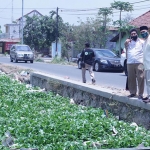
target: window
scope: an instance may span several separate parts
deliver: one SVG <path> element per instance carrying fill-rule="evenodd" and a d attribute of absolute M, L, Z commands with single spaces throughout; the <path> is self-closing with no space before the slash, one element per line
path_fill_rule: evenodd
<path fill-rule="evenodd" d="M 108 50 L 96 50 L 95 52 L 98 57 L 116 57 L 116 53 L 115 55 L 112 51 Z"/>
<path fill-rule="evenodd" d="M 16 51 L 31 51 L 31 49 L 27 46 L 16 46 Z"/>

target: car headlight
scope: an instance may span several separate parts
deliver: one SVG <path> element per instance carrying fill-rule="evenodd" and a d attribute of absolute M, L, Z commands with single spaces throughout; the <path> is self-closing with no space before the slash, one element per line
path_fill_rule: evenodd
<path fill-rule="evenodd" d="M 100 60 L 101 63 L 108 64 L 108 61 L 106 60 Z"/>
<path fill-rule="evenodd" d="M 21 54 L 17 54 L 18 57 L 23 57 L 25 55 Z"/>

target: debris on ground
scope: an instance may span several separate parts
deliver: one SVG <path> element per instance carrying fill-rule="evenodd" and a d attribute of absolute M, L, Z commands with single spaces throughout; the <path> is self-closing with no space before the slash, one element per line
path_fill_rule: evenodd
<path fill-rule="evenodd" d="M 32 70 L 20 68 L 21 67 L 12 66 L 8 65 L 0 64 L 0 74 L 5 74 L 12 77 L 14 79 L 21 82 L 22 83 L 30 84 L 30 74 Z"/>

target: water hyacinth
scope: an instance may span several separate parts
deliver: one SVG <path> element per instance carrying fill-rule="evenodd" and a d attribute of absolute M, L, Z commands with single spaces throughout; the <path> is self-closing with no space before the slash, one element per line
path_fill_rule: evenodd
<path fill-rule="evenodd" d="M 1 139 L 5 139 L 5 134 L 9 131 L 13 140 L 12 146 L 15 144 L 16 148 L 35 148 L 41 150 L 57 150 L 70 149 L 74 150 L 79 149 L 88 150 L 86 149 L 105 148 L 116 148 L 135 147 L 142 143 L 145 146 L 150 146 L 150 132 L 142 127 L 138 126 L 134 123 L 128 123 L 119 120 L 111 115 L 108 111 L 97 108 L 85 107 L 80 105 L 78 106 L 74 104 L 72 100 L 65 98 L 59 95 L 55 95 L 49 92 L 44 92 L 38 88 L 27 87 L 23 84 L 19 84 L 17 81 L 13 81 L 5 75 L 0 75 L 0 107 L 1 105 L 0 114 L 0 135 Z M 0 149 L 7 149 L 6 145 L 3 145 L 1 141 Z"/>

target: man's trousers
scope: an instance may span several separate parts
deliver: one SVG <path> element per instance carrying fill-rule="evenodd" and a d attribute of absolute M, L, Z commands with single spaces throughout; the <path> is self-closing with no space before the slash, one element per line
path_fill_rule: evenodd
<path fill-rule="evenodd" d="M 86 64 L 85 63 L 85 68 L 82 68 L 82 80 L 85 84 L 86 82 L 86 69 L 88 69 L 91 79 L 94 79 L 94 74 L 92 65 Z"/>
<path fill-rule="evenodd" d="M 147 91 L 147 94 L 150 100 L 150 70 L 145 70 L 144 75 L 145 73 L 145 78 Z"/>
<path fill-rule="evenodd" d="M 144 88 L 144 67 L 142 63 L 137 63 L 133 64 L 127 64 L 128 76 L 128 85 L 130 94 L 136 94 L 137 92 L 137 85 L 138 87 L 138 95 L 143 96 Z"/>

